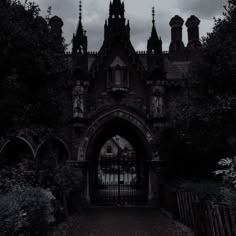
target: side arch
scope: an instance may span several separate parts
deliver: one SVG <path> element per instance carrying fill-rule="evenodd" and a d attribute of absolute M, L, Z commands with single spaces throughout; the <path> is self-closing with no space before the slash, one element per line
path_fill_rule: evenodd
<path fill-rule="evenodd" d="M 36 157 L 37 163 L 40 163 L 46 161 L 46 160 L 56 165 L 60 163 L 60 162 L 64 162 L 70 159 L 71 157 L 70 151 L 66 143 L 61 139 L 57 137 L 50 137 L 45 139 L 44 139 L 38 147 L 36 153 Z"/>
<path fill-rule="evenodd" d="M 35 158 L 35 153 L 34 149 L 30 143 L 30 142 L 25 139 L 25 138 L 18 136 L 14 137 L 13 137 L 7 141 L 6 142 L 3 146 L 0 151 L 0 160 L 5 164 L 16 164 L 20 162 L 24 159 L 34 160 Z"/>

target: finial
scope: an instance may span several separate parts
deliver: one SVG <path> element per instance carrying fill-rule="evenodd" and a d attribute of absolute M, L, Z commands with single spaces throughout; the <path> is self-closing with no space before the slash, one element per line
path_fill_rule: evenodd
<path fill-rule="evenodd" d="M 80 0 L 79 3 L 79 19 L 81 23 L 82 20 L 82 1 Z"/>
<path fill-rule="evenodd" d="M 154 25 L 155 22 L 155 7 L 152 7 L 152 14 L 153 20 L 152 21 Z"/>

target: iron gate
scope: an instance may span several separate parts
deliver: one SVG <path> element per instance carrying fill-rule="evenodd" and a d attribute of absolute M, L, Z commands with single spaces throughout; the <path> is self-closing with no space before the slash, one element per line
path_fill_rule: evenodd
<path fill-rule="evenodd" d="M 143 204 L 145 201 L 145 195 L 142 186 L 142 182 L 140 173 L 140 169 L 138 167 L 136 157 L 135 155 L 130 156 L 124 155 L 119 155 L 115 156 L 106 154 L 107 155 L 100 156 L 97 164 L 95 186 L 94 193 L 93 197 L 94 203 L 104 205 L 132 205 Z"/>

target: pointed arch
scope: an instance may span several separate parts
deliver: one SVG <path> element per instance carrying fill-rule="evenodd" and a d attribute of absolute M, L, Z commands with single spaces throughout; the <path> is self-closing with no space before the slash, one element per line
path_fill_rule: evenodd
<path fill-rule="evenodd" d="M 69 149 L 66 143 L 61 139 L 57 137 L 50 137 L 48 138 L 43 140 L 39 146 L 38 147 L 36 153 L 36 157 L 37 163 L 42 163 L 46 161 L 52 163 L 50 164 L 56 165 L 60 163 L 64 162 L 70 159 L 71 156 L 70 153 Z"/>
<path fill-rule="evenodd" d="M 16 164 L 24 160 L 25 159 L 34 160 L 35 158 L 35 152 L 33 147 L 29 141 L 22 137 L 18 136 L 14 137 L 10 138 L 12 139 L 7 140 L 3 146 L 0 151 L 0 159 L 3 164 Z"/>
<path fill-rule="evenodd" d="M 135 114 L 131 112 L 118 108 L 108 112 L 106 112 L 99 116 L 91 125 L 88 129 L 85 135 L 85 137 L 78 151 L 78 160 L 87 160 L 87 154 L 86 154 L 88 149 L 89 143 L 92 139 L 92 138 L 98 130 L 103 128 L 107 124 L 112 121 L 115 120 L 119 120 L 124 122 L 127 124 L 140 135 L 144 141 L 144 143 L 145 143 L 152 146 L 154 141 L 154 136 L 149 128 L 141 118 Z"/>

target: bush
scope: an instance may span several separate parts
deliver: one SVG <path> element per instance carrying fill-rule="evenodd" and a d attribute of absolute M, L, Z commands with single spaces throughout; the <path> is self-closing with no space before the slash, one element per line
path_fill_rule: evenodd
<path fill-rule="evenodd" d="M 172 182 L 170 183 L 173 188 L 177 190 L 181 189 L 185 191 L 190 192 L 198 196 L 199 200 L 213 201 L 214 203 L 222 205 L 225 205 L 229 207 L 235 208 L 236 206 L 236 193 L 235 189 L 232 189 L 218 181 L 195 181 L 183 180 L 183 179 L 178 181 Z"/>
<path fill-rule="evenodd" d="M 17 186 L 5 194 L 0 194 L 0 232 L 9 233 L 24 233 L 29 232 L 33 235 L 45 235 L 45 233 L 49 224 L 54 222 L 52 202 L 54 198 L 50 191 L 45 190 L 41 188 L 27 187 L 23 187 Z"/>

